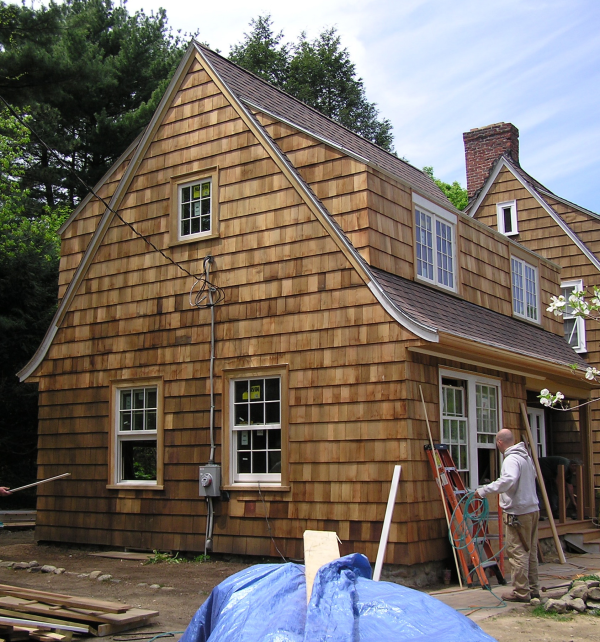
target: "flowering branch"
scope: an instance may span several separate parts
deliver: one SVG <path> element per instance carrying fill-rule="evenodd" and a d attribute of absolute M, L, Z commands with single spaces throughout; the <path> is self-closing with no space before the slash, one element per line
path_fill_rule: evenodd
<path fill-rule="evenodd" d="M 567 299 L 562 295 L 551 298 L 551 304 L 546 310 L 557 316 L 562 316 L 566 314 L 575 317 L 594 320 L 600 322 L 600 287 L 593 286 L 593 295 L 589 295 L 585 291 L 575 289 Z M 543 389 L 538 396 L 541 405 L 565 411 L 575 409 L 573 408 L 565 408 L 562 403 L 564 396 L 560 391 L 554 394 L 547 389 Z M 585 374 L 585 378 L 590 381 L 595 381 L 600 383 L 600 370 L 592 366 L 586 368 Z M 580 369 L 576 364 L 570 367 L 574 370 Z M 594 398 L 582 406 L 597 400 Z M 591 296 L 590 301 L 586 300 L 585 296 Z"/>

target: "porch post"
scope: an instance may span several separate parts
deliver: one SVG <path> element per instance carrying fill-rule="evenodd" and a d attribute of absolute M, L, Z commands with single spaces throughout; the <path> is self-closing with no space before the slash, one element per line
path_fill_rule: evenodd
<path fill-rule="evenodd" d="M 585 496 L 584 500 L 586 509 L 585 513 L 588 518 L 593 518 L 595 514 L 594 510 L 595 504 L 594 473 L 593 464 L 593 448 L 591 418 L 588 405 L 584 405 L 579 408 L 579 418 L 583 467 L 583 483 L 585 490 Z M 585 403 L 586 400 L 580 400 L 579 404 Z"/>

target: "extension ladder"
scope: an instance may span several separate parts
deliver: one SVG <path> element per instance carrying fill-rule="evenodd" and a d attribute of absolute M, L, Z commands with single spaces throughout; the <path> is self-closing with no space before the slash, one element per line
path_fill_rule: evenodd
<path fill-rule="evenodd" d="M 466 495 L 467 491 L 453 461 L 447 445 L 435 443 L 433 452 L 430 445 L 424 446 L 437 483 L 441 484 L 448 506 L 450 515 L 454 515 L 454 519 L 450 519 L 450 531 L 459 559 L 463 575 L 469 587 L 473 582 L 473 571 L 475 572 L 482 587 L 489 587 L 488 570 L 494 572 L 499 583 L 506 584 L 503 573 L 493 553 L 487 532 L 471 532 L 469 528 L 465 527 L 467 523 L 460 504 L 461 499 Z M 502 538 L 502 525 L 499 521 L 499 533 Z"/>

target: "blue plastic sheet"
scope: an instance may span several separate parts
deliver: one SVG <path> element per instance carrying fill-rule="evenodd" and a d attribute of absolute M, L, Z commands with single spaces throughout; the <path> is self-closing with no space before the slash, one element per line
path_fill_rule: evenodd
<path fill-rule="evenodd" d="M 354 554 L 336 560 L 320 569 L 316 576 L 310 601 L 307 607 L 304 567 L 296 564 L 266 565 L 253 566 L 230 577 L 217 586 L 193 618 L 180 642 L 384 642 L 388 640 L 398 642 L 408 640 L 422 642 L 490 642 L 494 640 L 468 618 L 427 594 L 392 583 L 371 581 L 371 567 L 366 557 Z"/>

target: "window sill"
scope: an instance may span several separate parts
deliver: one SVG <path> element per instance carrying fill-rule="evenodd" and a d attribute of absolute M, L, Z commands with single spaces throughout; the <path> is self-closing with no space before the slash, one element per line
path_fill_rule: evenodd
<path fill-rule="evenodd" d="M 536 327 L 540 327 L 542 326 L 542 322 L 538 320 L 534 320 L 530 318 L 523 316 L 520 315 L 514 312 L 513 313 L 512 317 L 517 320 L 525 322 Z"/>
<path fill-rule="evenodd" d="M 160 491 L 164 490 L 164 485 L 156 485 L 129 483 L 121 483 L 119 484 L 109 484 L 106 488 L 110 490 L 139 490 Z"/>
<path fill-rule="evenodd" d="M 235 484 L 231 485 L 222 486 L 222 489 L 230 492 L 233 491 L 241 491 L 246 492 L 250 491 L 259 493 L 259 488 L 257 484 Z M 291 486 L 287 486 L 263 484 L 261 482 L 260 488 L 260 492 L 287 492 L 291 491 Z"/>
<path fill-rule="evenodd" d="M 188 238 L 169 240 L 169 247 L 172 247 L 182 245 L 188 245 L 192 243 L 198 243 L 217 238 L 220 236 L 218 232 L 214 232 L 212 233 Z"/>

